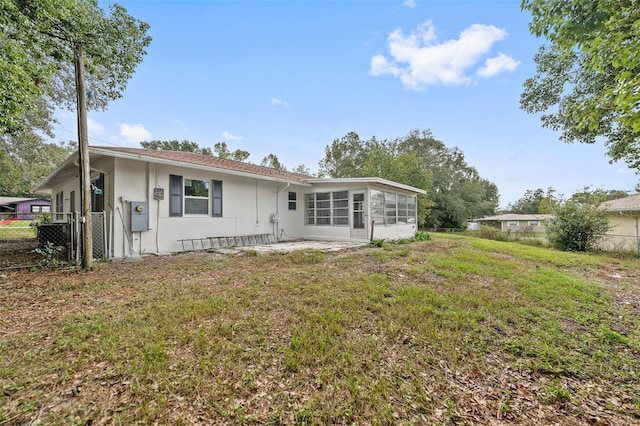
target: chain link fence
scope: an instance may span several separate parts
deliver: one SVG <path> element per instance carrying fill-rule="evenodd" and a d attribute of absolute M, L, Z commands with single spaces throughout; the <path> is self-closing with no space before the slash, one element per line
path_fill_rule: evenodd
<path fill-rule="evenodd" d="M 78 261 L 81 255 L 82 226 L 79 212 L 72 213 L 68 212 L 57 213 L 42 213 L 35 216 L 31 213 L 0 213 L 0 269 L 51 266 Z M 92 213 L 93 257 L 99 259 L 107 258 L 106 229 L 106 216 L 104 212 Z"/>

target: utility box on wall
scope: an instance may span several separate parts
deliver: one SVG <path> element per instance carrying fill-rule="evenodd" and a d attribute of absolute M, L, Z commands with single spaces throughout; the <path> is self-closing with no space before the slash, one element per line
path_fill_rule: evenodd
<path fill-rule="evenodd" d="M 141 232 L 149 230 L 148 203 L 143 202 L 131 201 L 130 210 L 130 228 L 131 232 Z"/>

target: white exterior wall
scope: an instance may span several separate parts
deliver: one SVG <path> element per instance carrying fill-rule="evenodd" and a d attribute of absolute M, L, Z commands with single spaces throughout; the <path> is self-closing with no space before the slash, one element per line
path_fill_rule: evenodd
<path fill-rule="evenodd" d="M 302 187 L 247 177 L 230 175 L 222 173 L 120 159 L 116 159 L 116 177 L 114 187 L 115 194 L 120 194 L 116 199 L 116 220 L 114 236 L 113 253 L 114 257 L 124 257 L 130 254 L 130 243 L 135 253 L 163 253 L 183 250 L 183 244 L 178 240 L 214 237 L 270 234 L 287 238 L 300 238 L 303 221 Z M 169 175 L 179 175 L 187 179 L 209 180 L 222 180 L 222 217 L 211 217 L 211 196 L 209 200 L 209 216 L 187 215 L 173 217 L 169 215 Z M 140 232 L 129 233 L 130 241 L 125 237 L 130 225 L 130 201 L 148 202 L 149 208 L 149 230 Z M 295 211 L 288 211 L 288 194 L 290 190 L 298 192 L 298 205 Z M 154 200 L 154 188 L 164 188 L 164 200 Z M 279 218 L 277 223 L 271 221 L 271 216 L 277 212 Z M 190 242 L 185 248 L 191 248 Z M 124 223 L 120 216 L 121 211 Z M 200 247 L 197 241 L 196 248 Z"/>
<path fill-rule="evenodd" d="M 306 186 L 292 184 L 290 185 L 279 183 L 280 190 L 277 197 L 278 201 L 278 209 L 277 236 L 279 240 L 289 240 L 302 238 L 304 234 L 304 194 L 310 190 L 310 187 Z M 296 210 L 289 210 L 289 202 L 288 198 L 289 192 L 295 192 L 297 197 L 296 206 Z"/>

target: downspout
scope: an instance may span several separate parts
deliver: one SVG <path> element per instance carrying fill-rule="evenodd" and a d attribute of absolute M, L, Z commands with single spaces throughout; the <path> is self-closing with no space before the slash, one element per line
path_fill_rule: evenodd
<path fill-rule="evenodd" d="M 276 220 L 274 220 L 274 224 L 275 228 L 274 236 L 278 239 L 279 239 L 278 235 L 279 223 L 279 194 L 290 187 L 290 183 L 287 183 L 285 187 L 282 188 L 276 192 Z"/>
<path fill-rule="evenodd" d="M 638 216 L 636 215 L 637 216 L 633 218 L 634 225 L 636 229 L 636 257 L 640 257 L 640 235 L 638 235 Z"/>

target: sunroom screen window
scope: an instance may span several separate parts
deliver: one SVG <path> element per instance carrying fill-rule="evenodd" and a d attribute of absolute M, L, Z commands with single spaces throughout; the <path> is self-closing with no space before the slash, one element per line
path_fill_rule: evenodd
<path fill-rule="evenodd" d="M 406 195 L 376 190 L 371 190 L 371 218 L 376 225 L 409 224 L 416 224 L 416 196 L 412 195 Z"/>
<path fill-rule="evenodd" d="M 334 225 L 349 225 L 349 195 L 348 191 L 340 191 L 338 192 L 332 192 L 333 222 Z"/>
<path fill-rule="evenodd" d="M 384 203 L 385 223 L 387 224 L 395 224 L 397 220 L 396 203 L 396 193 L 384 192 L 385 205 Z"/>
<path fill-rule="evenodd" d="M 336 191 L 333 192 L 305 194 L 305 223 L 308 225 L 349 225 L 349 191 Z"/>
<path fill-rule="evenodd" d="M 371 190 L 371 218 L 376 225 L 382 225 L 385 223 L 384 218 L 384 192 L 377 190 Z"/>

